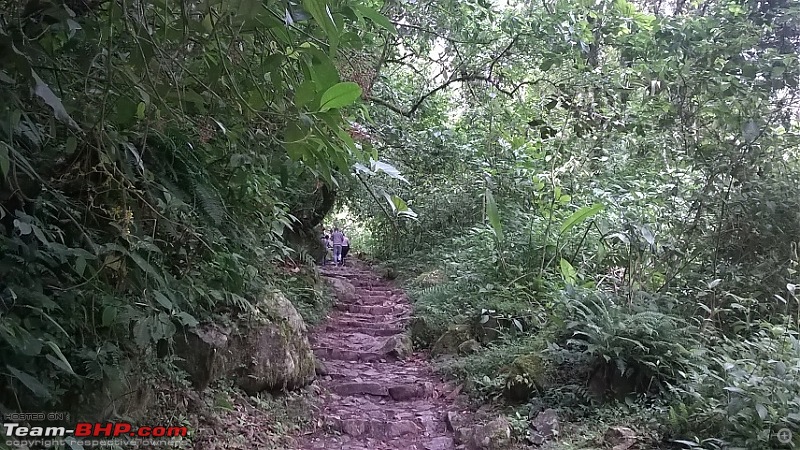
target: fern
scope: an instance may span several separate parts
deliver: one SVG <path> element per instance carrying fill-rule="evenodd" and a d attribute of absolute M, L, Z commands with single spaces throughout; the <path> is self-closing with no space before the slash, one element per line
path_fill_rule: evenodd
<path fill-rule="evenodd" d="M 192 179 L 193 183 L 195 198 L 196 202 L 200 205 L 202 209 L 217 227 L 218 226 L 223 223 L 226 216 L 226 209 L 218 192 L 214 189 L 201 183 L 196 179 Z"/>

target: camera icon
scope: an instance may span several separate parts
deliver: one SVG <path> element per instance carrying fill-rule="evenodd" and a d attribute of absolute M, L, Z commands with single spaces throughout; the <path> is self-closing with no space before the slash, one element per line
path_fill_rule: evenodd
<path fill-rule="evenodd" d="M 793 435 L 790 429 L 786 428 L 779 429 L 776 435 L 778 441 L 782 444 L 788 444 L 792 442 L 792 439 Z"/>

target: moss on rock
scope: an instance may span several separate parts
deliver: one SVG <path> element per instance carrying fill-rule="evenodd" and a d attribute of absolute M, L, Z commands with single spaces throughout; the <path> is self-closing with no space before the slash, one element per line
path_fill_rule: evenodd
<path fill-rule="evenodd" d="M 436 356 L 440 355 L 457 353 L 459 346 L 464 342 L 472 338 L 471 333 L 470 325 L 451 325 L 448 329 L 434 344 L 431 350 L 431 355 Z"/>
<path fill-rule="evenodd" d="M 536 353 L 532 353 L 516 358 L 507 369 L 504 393 L 506 397 L 513 401 L 526 401 L 538 391 L 544 389 L 547 385 L 549 380 L 550 366 L 546 360 Z"/>

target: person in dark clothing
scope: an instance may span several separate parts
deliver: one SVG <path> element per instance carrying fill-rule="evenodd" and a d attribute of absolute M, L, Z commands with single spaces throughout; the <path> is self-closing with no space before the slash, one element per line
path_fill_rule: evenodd
<path fill-rule="evenodd" d="M 345 235 L 344 234 L 342 243 L 341 260 L 341 265 L 345 265 L 346 256 L 347 256 L 350 246 L 349 236 Z"/>

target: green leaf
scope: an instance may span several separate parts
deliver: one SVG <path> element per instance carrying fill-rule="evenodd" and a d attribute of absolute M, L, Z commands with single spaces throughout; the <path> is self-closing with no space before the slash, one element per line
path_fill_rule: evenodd
<path fill-rule="evenodd" d="M 147 324 L 149 321 L 149 319 L 141 319 L 136 322 L 133 329 L 134 340 L 137 345 L 141 348 L 145 348 L 150 340 L 150 333 Z"/>
<path fill-rule="evenodd" d="M 323 95 L 321 100 L 320 111 L 324 112 L 334 108 L 338 108 L 353 104 L 362 94 L 361 88 L 357 83 L 351 82 L 340 82 L 328 89 Z"/>
<path fill-rule="evenodd" d="M 193 327 L 197 326 L 199 322 L 195 317 L 190 314 L 186 312 L 180 312 L 177 316 L 180 323 L 186 326 Z"/>
<path fill-rule="evenodd" d="M 584 207 L 578 210 L 565 220 L 561 227 L 560 233 L 563 234 L 572 228 L 582 223 L 592 216 L 601 211 L 605 207 L 601 204 L 595 204 L 588 207 Z"/>
<path fill-rule="evenodd" d="M 144 271 L 153 277 L 158 282 L 163 285 L 164 281 L 160 273 L 146 260 L 139 255 L 135 253 L 128 253 L 129 257 Z"/>
<path fill-rule="evenodd" d="M 31 74 L 35 82 L 34 91 L 35 95 L 39 96 L 47 105 L 51 107 L 56 118 L 60 121 L 77 130 L 81 129 L 80 128 L 67 112 L 61 101 L 50 88 L 38 75 L 35 71 L 31 70 Z"/>
<path fill-rule="evenodd" d="M 766 407 L 762 404 L 761 405 L 760 403 L 755 406 L 757 413 L 761 420 L 762 420 L 766 419 L 768 415 L 768 411 Z"/>
<path fill-rule="evenodd" d="M 561 258 L 559 266 L 560 266 L 560 270 L 561 274 L 565 281 L 569 284 L 574 284 L 576 278 L 577 272 L 573 266 L 565 259 Z"/>
<path fill-rule="evenodd" d="M 487 189 L 485 193 L 486 205 L 486 212 L 491 225 L 496 237 L 499 241 L 503 241 L 503 233 L 502 226 L 497 205 L 491 191 Z"/>
<path fill-rule="evenodd" d="M 0 180 L 4 180 L 7 176 L 10 168 L 10 147 L 4 142 L 0 142 Z"/>
<path fill-rule="evenodd" d="M 369 19 L 377 25 L 387 30 L 393 35 L 397 35 L 397 30 L 388 18 L 371 8 L 365 5 L 356 5 L 355 8 L 360 15 Z"/>
<path fill-rule="evenodd" d="M 301 108 L 305 106 L 311 102 L 315 98 L 316 94 L 315 83 L 311 80 L 306 80 L 296 89 L 295 94 L 295 104 L 297 108 Z"/>
<path fill-rule="evenodd" d="M 556 64 L 557 60 L 553 58 L 549 58 L 544 60 L 540 66 L 540 70 L 544 71 L 548 71 L 554 64 Z"/>
<path fill-rule="evenodd" d="M 104 308 L 102 315 L 102 325 L 107 327 L 113 324 L 117 316 L 117 308 L 113 306 L 108 306 Z"/>
<path fill-rule="evenodd" d="M 34 377 L 27 373 L 10 366 L 6 366 L 12 376 L 16 378 L 36 396 L 44 399 L 48 399 L 52 397 L 50 391 L 40 382 Z"/>
<path fill-rule="evenodd" d="M 305 0 L 303 3 L 303 7 L 308 11 L 323 30 L 327 36 L 333 48 L 338 45 L 339 31 L 333 19 L 331 12 L 327 3 L 319 0 Z"/>
<path fill-rule="evenodd" d="M 47 345 L 51 348 L 63 365 L 62 369 L 63 367 L 69 374 L 76 375 L 67 359 L 63 354 L 61 350 L 56 343 L 52 341 L 47 341 Z"/>
<path fill-rule="evenodd" d="M 173 305 L 171 301 L 162 293 L 158 291 L 155 291 L 154 294 L 155 300 L 162 306 L 169 311 L 171 311 L 173 307 Z"/>

